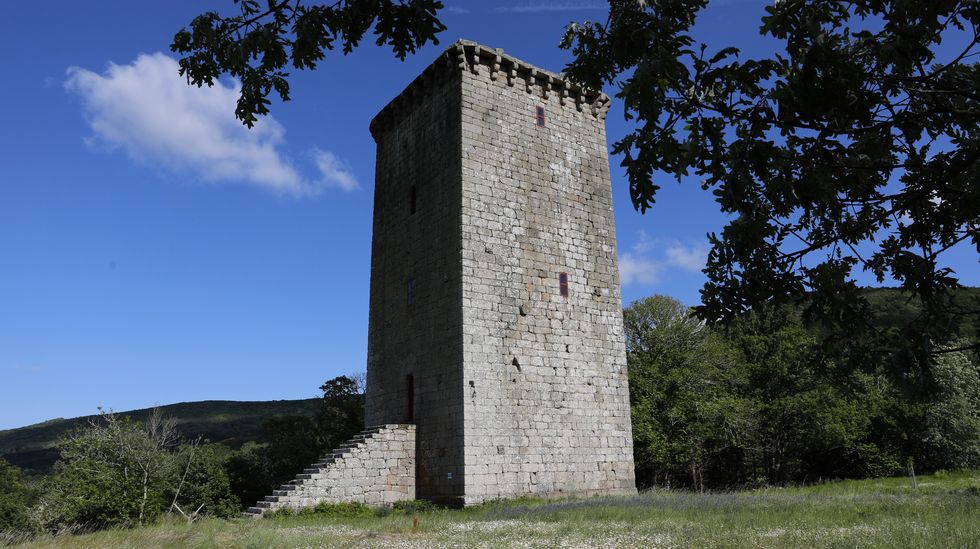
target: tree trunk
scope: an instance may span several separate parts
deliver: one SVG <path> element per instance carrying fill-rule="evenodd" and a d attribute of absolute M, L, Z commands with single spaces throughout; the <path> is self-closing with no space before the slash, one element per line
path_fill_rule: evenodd
<path fill-rule="evenodd" d="M 149 475 L 148 471 L 144 471 L 143 479 L 143 483 L 142 498 L 140 505 L 139 518 L 139 524 L 142 525 L 144 516 L 145 508 L 146 503 L 148 498 L 148 485 Z"/>

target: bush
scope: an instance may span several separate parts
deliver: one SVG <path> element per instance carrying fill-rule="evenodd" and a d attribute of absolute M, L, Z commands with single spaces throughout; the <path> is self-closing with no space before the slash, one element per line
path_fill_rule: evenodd
<path fill-rule="evenodd" d="M 934 366 L 934 377 L 937 387 L 935 395 L 924 415 L 925 432 L 922 440 L 923 452 L 922 462 L 927 470 L 947 468 L 952 469 L 962 469 L 980 467 L 980 369 L 968 353 L 960 351 L 942 354 Z"/>
<path fill-rule="evenodd" d="M 0 532 L 15 532 L 23 534 L 33 532 L 35 527 L 28 512 L 28 507 L 30 503 L 30 492 L 23 482 L 19 470 L 0 458 Z"/>
<path fill-rule="evenodd" d="M 165 426 L 162 433 L 155 425 L 145 426 L 125 418 L 119 418 L 111 414 L 103 414 L 100 422 L 74 432 L 61 442 L 59 448 L 61 457 L 47 486 L 46 511 L 45 521 L 50 529 L 76 524 L 91 528 L 100 528 L 141 524 L 155 520 L 163 511 L 165 483 L 164 479 L 172 470 L 172 461 L 165 449 L 175 441 L 171 426 Z"/>
<path fill-rule="evenodd" d="M 37 507 L 40 522 L 51 531 L 70 526 L 89 528 L 125 527 L 146 524 L 169 512 L 192 519 L 200 515 L 231 516 L 240 508 L 232 493 L 226 471 L 224 453 L 215 447 L 181 443 L 173 422 L 154 412 L 142 423 L 105 413 L 96 423 L 72 433 L 59 445 L 60 457 L 53 475 L 45 479 L 44 496 Z"/>
<path fill-rule="evenodd" d="M 357 502 L 349 502 L 335 503 L 323 502 L 311 508 L 313 514 L 330 517 L 354 518 L 359 517 L 368 517 L 375 516 L 375 509 L 365 504 Z"/>
<path fill-rule="evenodd" d="M 262 518 L 274 519 L 294 516 L 294 511 L 290 508 L 284 507 L 264 514 Z"/>
<path fill-rule="evenodd" d="M 373 517 L 379 514 L 376 509 L 365 504 L 357 502 L 346 502 L 336 503 L 324 502 L 312 507 L 308 507 L 295 511 L 289 508 L 281 508 L 271 512 L 264 514 L 264 518 L 278 518 L 294 516 L 309 517 L 316 516 L 336 518 L 350 518 Z"/>
<path fill-rule="evenodd" d="M 373 507 L 357 502 L 348 502 L 336 503 L 324 502 L 312 507 L 308 507 L 297 511 L 287 508 L 283 508 L 264 514 L 265 518 L 277 518 L 293 516 L 311 517 L 316 516 L 336 518 L 348 518 L 381 517 L 392 515 L 412 515 L 434 511 L 439 507 L 431 502 L 423 500 L 402 500 L 394 503 L 390 506 L 380 507 Z"/>
<path fill-rule="evenodd" d="M 432 502 L 425 500 L 405 500 L 395 502 L 391 507 L 392 514 L 399 514 L 410 515 L 434 511 L 437 507 Z"/>
<path fill-rule="evenodd" d="M 192 446 L 183 446 L 175 457 L 178 466 L 177 475 L 172 482 L 173 488 L 167 492 L 167 501 L 174 502 L 185 514 L 191 514 L 200 509 L 200 514 L 225 518 L 236 515 L 241 509 L 237 498 L 232 494 L 230 482 L 225 466 L 227 450 L 218 445 Z"/>

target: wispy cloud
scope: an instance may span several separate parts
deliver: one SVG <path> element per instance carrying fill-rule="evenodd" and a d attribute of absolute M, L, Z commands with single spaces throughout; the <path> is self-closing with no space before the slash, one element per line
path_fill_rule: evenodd
<path fill-rule="evenodd" d="M 659 280 L 659 275 L 663 269 L 663 265 L 651 260 L 630 252 L 626 252 L 621 255 L 619 259 L 619 264 L 621 284 L 626 285 L 636 284 L 651 285 L 655 283 Z"/>
<path fill-rule="evenodd" d="M 581 11 L 608 10 L 609 5 L 604 3 L 594 2 L 552 1 L 542 1 L 540 2 L 530 2 L 519 4 L 497 7 L 495 11 L 502 12 L 528 13 L 541 12 L 558 12 Z"/>
<path fill-rule="evenodd" d="M 448 13 L 459 14 L 467 14 L 472 12 L 468 9 L 453 5 L 448 5 L 445 9 Z"/>
<path fill-rule="evenodd" d="M 25 372 L 36 375 L 46 372 L 44 368 L 38 366 L 16 365 L 13 367 L 17 370 Z"/>
<path fill-rule="evenodd" d="M 629 250 L 620 253 L 620 275 L 622 285 L 638 284 L 651 285 L 659 282 L 663 273 L 671 268 L 689 272 L 700 272 L 705 266 L 708 253 L 708 246 L 702 243 L 686 245 L 676 239 L 668 238 L 652 238 L 643 230 L 637 232 L 637 238 Z"/>
<path fill-rule="evenodd" d="M 707 260 L 708 250 L 707 246 L 698 245 L 687 247 L 678 242 L 674 242 L 666 247 L 664 251 L 665 259 L 668 266 L 676 267 L 691 272 L 700 272 L 705 266 Z"/>
<path fill-rule="evenodd" d="M 94 147 L 124 150 L 131 159 L 210 182 L 229 182 L 250 184 L 279 194 L 310 197 L 320 191 L 320 184 L 304 177 L 283 152 L 285 128 L 270 115 L 260 119 L 251 130 L 243 126 L 233 115 L 240 87 L 236 82 L 215 82 L 214 86 L 200 88 L 188 85 L 178 74 L 178 63 L 164 53 L 141 55 L 130 64 L 112 64 L 101 74 L 78 67 L 68 68 L 65 88 L 81 97 L 85 115 L 92 132 L 86 141 Z M 348 179 L 342 181 L 336 169 L 326 174 L 321 168 L 325 183 L 343 188 L 356 180 L 345 171 Z M 330 154 L 334 166 L 339 164 Z"/>
<path fill-rule="evenodd" d="M 321 175 L 323 185 L 327 187 L 340 189 L 346 191 L 353 191 L 361 188 L 355 177 L 351 172 L 350 167 L 331 152 L 318 149 L 314 149 L 312 153 L 315 163 Z"/>

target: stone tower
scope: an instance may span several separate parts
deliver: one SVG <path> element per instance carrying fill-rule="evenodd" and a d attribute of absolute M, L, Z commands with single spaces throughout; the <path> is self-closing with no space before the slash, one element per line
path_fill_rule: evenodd
<path fill-rule="evenodd" d="M 547 496 L 635 492 L 631 429 L 616 245 L 604 120 L 609 99 L 496 50 L 462 40 L 452 45 L 373 119 L 370 129 L 377 143 L 366 405 L 366 425 L 415 424 L 415 493 L 418 498 L 461 504 L 526 494 Z"/>

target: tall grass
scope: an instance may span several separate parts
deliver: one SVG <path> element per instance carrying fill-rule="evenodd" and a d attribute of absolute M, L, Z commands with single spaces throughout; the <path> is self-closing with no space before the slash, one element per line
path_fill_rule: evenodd
<path fill-rule="evenodd" d="M 193 524 L 169 522 L 134 530 L 116 530 L 77 536 L 57 536 L 36 540 L 30 545 L 46 547 L 333 547 L 715 547 L 938 547 L 980 547 L 980 471 L 919 477 L 919 489 L 912 489 L 906 478 L 835 482 L 817 486 L 703 494 L 677 491 L 649 491 L 634 497 L 549 500 L 526 499 L 496 502 L 459 510 L 440 509 L 372 516 L 334 517 L 312 514 L 254 521 L 209 519 Z"/>

